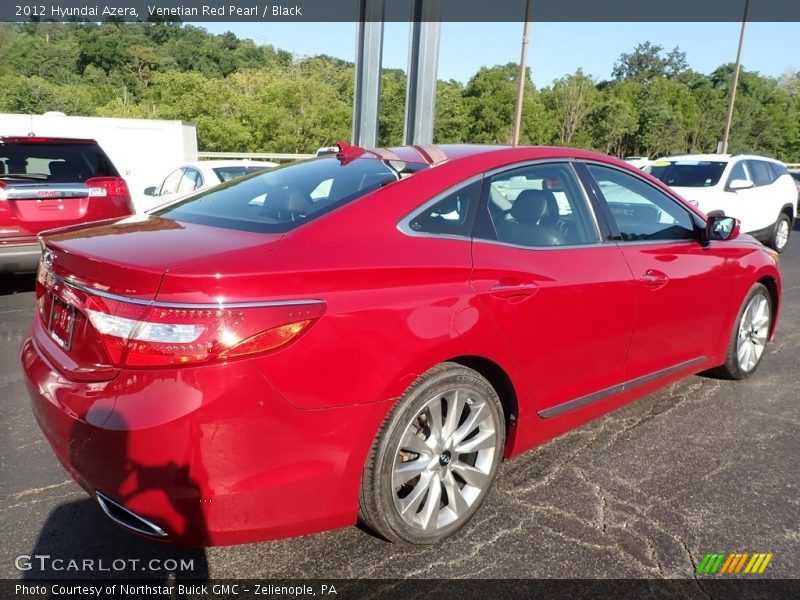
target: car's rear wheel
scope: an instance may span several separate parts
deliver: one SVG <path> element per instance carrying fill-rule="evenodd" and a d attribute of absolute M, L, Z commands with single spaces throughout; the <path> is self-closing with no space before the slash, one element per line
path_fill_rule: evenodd
<path fill-rule="evenodd" d="M 360 500 L 360 518 L 363 523 L 390 541 L 414 544 L 435 543 L 455 533 L 469 521 L 485 499 L 497 472 L 505 439 L 505 423 L 501 404 L 496 392 L 486 379 L 473 370 L 454 363 L 443 363 L 425 373 L 411 385 L 386 419 L 373 445 L 363 476 Z"/>
<path fill-rule="evenodd" d="M 745 299 L 737 317 L 729 344 L 725 364 L 716 370 L 716 374 L 729 379 L 745 379 L 754 373 L 763 356 L 772 322 L 772 308 L 770 294 L 764 285 L 757 283 L 752 288 Z"/>
<path fill-rule="evenodd" d="M 790 219 L 784 212 L 779 217 L 775 225 L 769 245 L 775 250 L 780 253 L 784 251 L 788 243 L 791 228 Z"/>

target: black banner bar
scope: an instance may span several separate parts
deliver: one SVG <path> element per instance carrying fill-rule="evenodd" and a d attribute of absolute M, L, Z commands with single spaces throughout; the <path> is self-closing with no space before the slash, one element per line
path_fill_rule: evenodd
<path fill-rule="evenodd" d="M 198 581 L 167 579 L 160 581 L 107 580 L 23 581 L 3 580 L 0 584 L 0 594 L 3 599 L 15 598 L 32 600 L 49 599 L 73 600 L 80 598 L 124 599 L 239 600 L 254 600 L 268 598 L 286 600 L 418 600 L 475 600 L 487 598 L 502 600 L 590 600 L 606 598 L 668 599 L 675 598 L 687 599 L 764 600 L 796 599 L 800 594 L 800 580 L 770 580 L 741 577 L 726 579 L 715 577 L 700 577 L 696 579 L 674 580 L 452 580 L 445 579 L 407 580 L 223 580 Z"/>
<path fill-rule="evenodd" d="M 357 21 L 357 2 L 353 0 L 204 0 L 3 0 L 0 4 L 0 22 L 50 21 L 102 21 L 111 20 L 132 21 L 235 22 L 318 22 Z M 630 0 L 532 0 L 532 22 L 707 22 L 742 21 L 745 0 L 670 0 L 663 2 L 637 2 Z M 526 0 L 430 0 L 441 2 L 441 21 L 466 22 L 510 22 L 524 20 Z M 796 0 L 750 0 L 748 21 L 775 22 L 800 22 L 800 3 Z M 385 20 L 399 22 L 410 21 L 412 0 L 385 0 Z"/>

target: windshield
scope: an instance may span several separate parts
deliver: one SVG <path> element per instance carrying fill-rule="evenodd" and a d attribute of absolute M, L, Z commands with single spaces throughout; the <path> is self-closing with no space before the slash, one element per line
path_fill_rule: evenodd
<path fill-rule="evenodd" d="M 728 163 L 719 161 L 672 161 L 664 160 L 653 163 L 649 168 L 649 173 L 671 187 L 709 187 L 717 184 Z"/>
<path fill-rule="evenodd" d="M 237 179 L 158 210 L 151 214 L 180 221 L 262 233 L 283 233 L 384 186 L 399 180 L 427 166 L 423 164 L 362 158 L 349 161 L 341 161 L 334 155 L 296 163 Z"/>

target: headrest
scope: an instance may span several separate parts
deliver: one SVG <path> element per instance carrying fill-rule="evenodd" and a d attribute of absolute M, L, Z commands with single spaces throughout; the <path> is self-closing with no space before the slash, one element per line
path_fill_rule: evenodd
<path fill-rule="evenodd" d="M 545 190 L 528 189 L 520 192 L 513 204 L 510 213 L 515 220 L 520 223 L 531 224 L 536 223 L 544 217 L 548 212 L 548 204 L 551 200 L 555 202 L 555 198 L 551 191 Z"/>
<path fill-rule="evenodd" d="M 294 188 L 282 188 L 270 193 L 267 199 L 267 207 L 278 210 L 294 212 L 304 212 L 311 208 L 312 204 L 308 197 L 300 191 Z"/>

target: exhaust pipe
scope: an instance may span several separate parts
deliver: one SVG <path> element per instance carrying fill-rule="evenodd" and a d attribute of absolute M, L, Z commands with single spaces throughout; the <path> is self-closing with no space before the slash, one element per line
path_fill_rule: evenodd
<path fill-rule="evenodd" d="M 95 493 L 96 500 L 107 517 L 119 525 L 136 533 L 150 537 L 161 538 L 167 538 L 168 534 L 161 528 L 149 520 L 140 516 L 116 502 L 112 500 L 101 492 L 97 491 Z"/>

